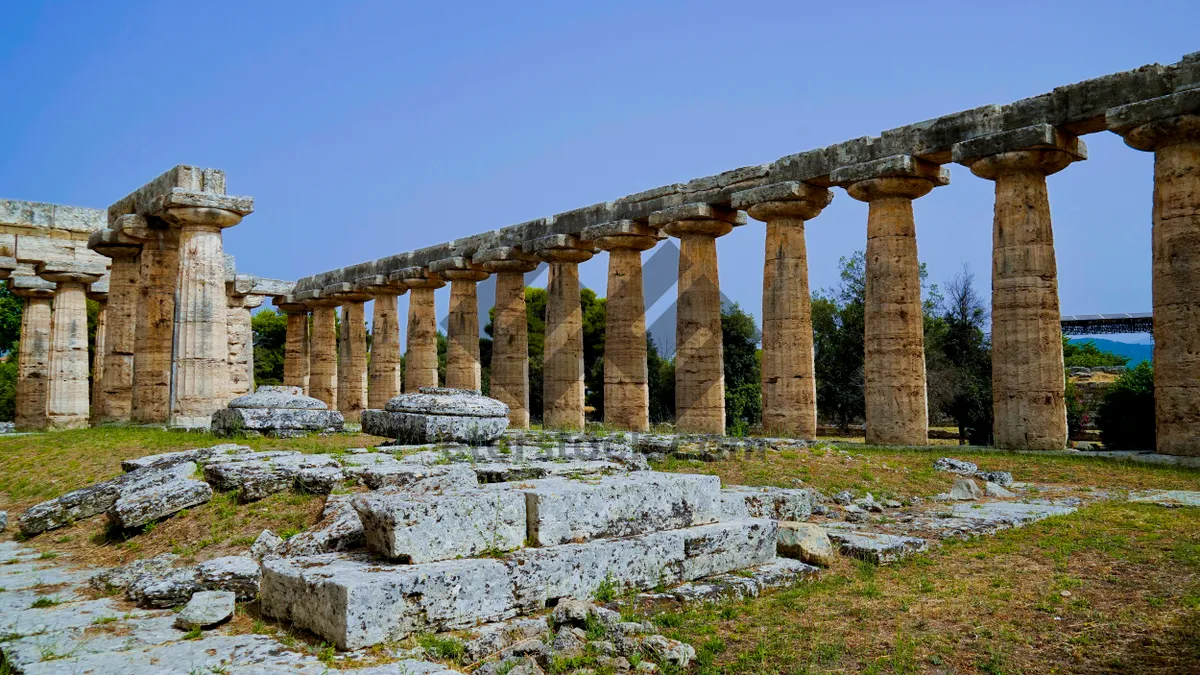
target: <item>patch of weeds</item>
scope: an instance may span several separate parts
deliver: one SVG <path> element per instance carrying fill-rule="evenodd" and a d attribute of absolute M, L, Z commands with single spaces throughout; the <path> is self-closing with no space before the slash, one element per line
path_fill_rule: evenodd
<path fill-rule="evenodd" d="M 619 595 L 620 589 L 612 573 L 608 572 L 603 580 L 599 584 L 594 593 L 595 600 L 602 603 L 614 601 Z"/>
<path fill-rule="evenodd" d="M 441 637 L 430 633 L 417 637 L 418 644 L 431 656 L 456 663 L 460 663 L 465 654 L 465 646 L 458 638 L 448 637 Z"/>
<path fill-rule="evenodd" d="M 109 616 L 98 618 L 92 621 L 92 625 L 100 626 L 114 623 L 118 621 L 118 617 Z"/>
<path fill-rule="evenodd" d="M 186 640 L 194 640 L 198 639 L 202 637 L 202 630 L 200 626 L 195 626 L 184 634 L 183 639 Z"/>
<path fill-rule="evenodd" d="M 42 553 L 39 557 L 39 559 L 46 560 L 51 560 L 55 559 L 60 556 L 58 553 L 51 551 L 47 551 Z"/>
<path fill-rule="evenodd" d="M 252 623 L 251 633 L 258 635 L 266 635 L 272 632 L 264 621 L 257 619 Z"/>
<path fill-rule="evenodd" d="M 61 599 L 49 596 L 42 596 L 34 600 L 30 607 L 33 609 L 47 608 L 56 606 L 62 603 Z"/>

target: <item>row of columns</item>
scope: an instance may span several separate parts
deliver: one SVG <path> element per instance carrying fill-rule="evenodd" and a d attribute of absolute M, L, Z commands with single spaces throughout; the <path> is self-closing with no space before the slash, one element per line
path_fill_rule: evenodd
<path fill-rule="evenodd" d="M 380 407 L 398 390 L 395 297 L 410 289 L 407 391 L 437 384 L 433 289 L 451 283 L 446 386 L 480 388 L 477 282 L 492 274 L 497 276 L 491 393 L 510 406 L 513 426 L 529 425 L 524 273 L 548 261 L 543 420 L 548 428 L 583 428 L 583 348 L 578 266 L 600 249 L 609 253 L 605 363 L 605 423 L 614 428 L 643 430 L 649 427 L 645 313 L 640 254 L 668 235 L 680 245 L 676 339 L 676 425 L 680 431 L 723 434 L 725 422 L 719 286 L 716 239 L 744 222 L 743 210 L 767 227 L 763 288 L 762 420 L 767 433 L 812 438 L 817 421 L 812 322 L 804 230 L 832 200 L 831 184 L 868 205 L 866 259 L 864 366 L 867 443 L 921 446 L 927 442 L 927 403 L 921 291 L 913 201 L 948 183 L 948 172 L 937 163 L 902 154 L 834 170 L 825 185 L 786 181 L 733 194 L 729 205 L 688 204 L 653 213 L 645 221 L 622 221 L 585 228 L 579 235 L 554 235 L 513 247 L 494 248 L 401 271 L 354 288 L 376 300 L 376 349 L 386 345 L 366 396 L 370 407 Z M 1015 449 L 1059 449 L 1067 440 L 1057 274 L 1046 177 L 1087 156 L 1079 138 L 1046 124 L 987 135 L 953 146 L 953 160 L 995 185 L 992 281 L 993 399 L 996 446 Z M 1200 350 L 1195 326 L 1200 324 L 1200 143 L 1200 117 L 1190 113 L 1138 122 L 1135 109 L 1118 130 L 1132 147 L 1156 152 L 1154 227 L 1154 286 L 1159 450 L 1180 454 L 1195 453 L 1200 404 Z M 333 404 L 332 304 L 338 301 L 312 293 L 307 301 L 282 305 L 289 313 L 288 383 L 301 384 L 305 354 L 312 358 L 312 394 Z M 343 358 L 336 377 L 351 377 L 354 401 L 363 400 L 359 351 L 363 338 L 343 326 Z M 306 310 L 314 316 L 311 353 L 305 348 Z M 361 326 L 361 311 L 344 302 L 351 326 Z M 350 418 L 355 404 L 336 403 Z"/>

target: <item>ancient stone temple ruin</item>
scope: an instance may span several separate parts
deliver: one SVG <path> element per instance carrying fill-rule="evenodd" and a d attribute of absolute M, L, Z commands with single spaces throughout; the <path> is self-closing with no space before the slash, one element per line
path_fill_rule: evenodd
<path fill-rule="evenodd" d="M 1046 177 L 1087 158 L 1084 134 L 1116 132 L 1131 148 L 1156 155 L 1151 223 L 1158 452 L 1200 455 L 1200 220 L 1200 54 L 1171 65 L 1151 65 L 1062 87 L 1006 105 L 989 105 L 708 176 L 300 278 L 295 284 L 246 277 L 226 270 L 221 233 L 253 212 L 252 198 L 227 195 L 223 171 L 179 165 L 101 211 L 3 201 L 0 263 L 14 293 L 25 299 L 18 420 L 21 428 L 66 428 L 107 422 L 203 426 L 234 397 L 252 391 L 248 313 L 268 296 L 288 317 L 285 382 L 356 422 L 400 394 L 438 386 L 434 290 L 450 284 L 446 388 L 480 389 L 477 282 L 497 276 L 491 394 L 508 406 L 511 426 L 526 427 L 533 412 L 550 428 L 578 429 L 585 425 L 579 266 L 606 250 L 609 269 L 604 421 L 610 428 L 641 431 L 649 427 L 641 253 L 672 237 L 680 248 L 675 345 L 677 429 L 719 435 L 725 430 L 717 241 L 754 220 L 766 227 L 762 306 L 764 427 L 771 434 L 811 439 L 817 428 L 805 229 L 833 199 L 835 187 L 870 206 L 866 229 L 865 393 L 867 442 L 916 446 L 927 442 L 927 406 L 914 200 L 950 185 L 950 164 L 995 184 L 992 320 L 995 439 L 1002 449 L 1061 449 L 1067 440 L 1057 272 Z M 549 263 L 543 411 L 530 411 L 523 276 L 541 262 Z M 105 302 L 90 406 L 82 313 L 88 291 Z M 398 296 L 409 292 L 406 375 L 401 383 Z M 366 302 L 373 302 L 373 346 L 368 354 L 364 323 Z M 337 307 L 342 313 L 341 336 L 335 334 Z"/>

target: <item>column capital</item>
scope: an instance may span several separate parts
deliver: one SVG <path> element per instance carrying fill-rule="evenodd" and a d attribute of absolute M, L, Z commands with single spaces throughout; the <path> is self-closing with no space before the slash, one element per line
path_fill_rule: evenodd
<path fill-rule="evenodd" d="M 325 296 L 322 290 L 316 289 L 298 292 L 293 296 L 296 302 L 305 306 L 310 310 L 317 307 L 335 307 L 341 304 L 338 300 L 331 298 Z"/>
<path fill-rule="evenodd" d="M 745 213 L 731 208 L 705 203 L 689 203 L 654 212 L 649 215 L 649 225 L 659 229 L 666 234 L 677 237 L 692 234 L 698 234 L 718 237 L 729 233 L 733 227 L 743 225 L 747 222 Z"/>
<path fill-rule="evenodd" d="M 402 283 L 395 283 L 389 282 L 387 275 L 379 274 L 360 277 L 354 281 L 353 285 L 359 291 L 371 295 L 372 297 L 389 296 L 397 296 L 405 294 L 408 290 L 408 287 Z"/>
<path fill-rule="evenodd" d="M 53 282 L 48 281 L 36 276 L 14 276 L 9 279 L 7 283 L 11 294 L 18 297 L 29 299 L 34 299 L 38 298 L 45 299 L 53 298 L 56 286 Z"/>
<path fill-rule="evenodd" d="M 472 258 L 473 262 L 479 265 L 487 271 L 492 273 L 507 272 L 515 272 L 526 273 L 535 270 L 539 263 L 539 258 L 531 253 L 527 253 L 518 247 L 496 247 L 478 250 Z"/>
<path fill-rule="evenodd" d="M 124 231 L 116 229 L 105 229 L 94 231 L 88 238 L 88 248 L 103 256 L 116 259 L 124 259 L 134 257 L 140 253 L 142 248 L 142 241 L 134 238 Z M 138 218 L 143 225 L 146 219 L 136 216 L 124 216 L 121 218 Z"/>
<path fill-rule="evenodd" d="M 815 218 L 833 200 L 833 192 L 828 189 L 797 181 L 788 181 L 766 185 L 735 193 L 731 196 L 731 205 L 735 208 L 745 210 L 751 217 L 764 222 L 784 217 L 798 218 L 804 220 Z"/>
<path fill-rule="evenodd" d="M 327 285 L 322 290 L 322 297 L 332 299 L 340 302 L 365 302 L 371 299 L 371 295 L 356 288 L 355 284 L 348 282 L 339 282 Z"/>
<path fill-rule="evenodd" d="M 0 279 L 8 279 L 18 267 L 18 264 L 15 258 L 11 256 L 0 256 Z"/>
<path fill-rule="evenodd" d="M 59 282 L 91 284 L 97 281 L 104 276 L 107 270 L 107 265 L 69 261 L 46 261 L 37 264 L 37 272 L 39 276 L 48 281 Z"/>
<path fill-rule="evenodd" d="M 660 240 L 666 239 L 666 235 L 659 230 L 646 224 L 631 220 L 620 220 L 595 225 L 584 228 L 581 232 L 582 237 L 592 242 L 598 249 L 607 251 L 621 249 L 629 249 L 641 251 L 652 249 Z"/>
<path fill-rule="evenodd" d="M 1106 125 L 1109 130 L 1122 136 L 1130 147 L 1145 151 L 1155 151 L 1161 148 L 1186 142 L 1200 141 L 1200 89 L 1190 89 L 1147 100 L 1110 109 L 1106 112 Z"/>
<path fill-rule="evenodd" d="M 840 167 L 829 174 L 831 182 L 846 189 L 849 195 L 856 200 L 868 202 L 883 198 L 896 197 L 914 199 L 925 195 L 935 187 L 950 184 L 949 171 L 938 164 L 909 155 L 895 155 L 866 162 Z"/>
<path fill-rule="evenodd" d="M 595 249 L 591 242 L 582 240 L 579 236 L 570 234 L 554 234 L 525 242 L 522 246 L 523 250 L 536 255 L 541 259 L 547 262 L 571 262 L 576 263 L 588 260 L 594 255 Z"/>
<path fill-rule="evenodd" d="M 228 303 L 231 308 L 254 309 L 262 305 L 266 299 L 266 296 L 258 295 L 228 295 Z"/>
<path fill-rule="evenodd" d="M 1059 172 L 1072 162 L 1087 160 L 1087 148 L 1083 141 L 1073 134 L 1060 130 L 1048 124 L 1040 124 L 1026 127 L 988 134 L 952 145 L 952 157 L 954 162 L 969 167 L 974 175 L 994 181 L 1001 173 L 1016 172 L 1032 172 L 1048 175 Z"/>
<path fill-rule="evenodd" d="M 87 298 L 99 302 L 106 302 L 109 294 L 110 276 L 106 274 L 96 281 L 91 283 L 87 290 Z"/>
<path fill-rule="evenodd" d="M 309 308 L 302 302 L 298 300 L 295 295 L 287 295 L 283 296 L 277 296 L 273 298 L 272 303 L 275 307 L 286 314 L 303 314 L 308 312 Z"/>
<path fill-rule="evenodd" d="M 482 266 L 474 263 L 471 257 L 465 256 L 456 256 L 430 262 L 427 266 L 430 272 L 436 273 L 443 278 L 452 281 L 482 281 L 490 275 Z"/>
<path fill-rule="evenodd" d="M 424 288 L 436 289 L 445 286 L 445 280 L 439 275 L 422 266 L 412 266 L 399 269 L 390 273 L 387 281 L 392 284 L 402 284 L 409 289 Z"/>

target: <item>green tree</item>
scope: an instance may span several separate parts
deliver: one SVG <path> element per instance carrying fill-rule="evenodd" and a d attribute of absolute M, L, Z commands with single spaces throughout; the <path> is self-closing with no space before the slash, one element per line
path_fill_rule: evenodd
<path fill-rule="evenodd" d="M 22 299 L 11 294 L 7 284 L 0 285 L 0 354 L 15 353 L 16 347 L 20 337 L 20 329 L 24 303 Z"/>
<path fill-rule="evenodd" d="M 1136 367 L 1123 373 L 1106 391 L 1098 410 L 1098 423 L 1103 443 L 1107 449 L 1125 449 L 1148 450 L 1156 448 L 1154 384 L 1154 369 L 1149 362 L 1143 361 Z"/>
<path fill-rule="evenodd" d="M 279 385 L 283 383 L 284 361 L 287 325 L 287 315 L 274 308 L 264 308 L 253 315 L 251 321 L 253 349 L 255 385 Z"/>
<path fill-rule="evenodd" d="M 759 344 L 761 335 L 751 314 L 744 311 L 737 303 L 722 307 L 721 317 L 726 418 L 726 429 L 732 435 L 745 435 L 750 428 L 761 423 L 762 411 L 761 373 Z"/>
<path fill-rule="evenodd" d="M 976 445 L 991 444 L 993 427 L 990 341 L 984 331 L 988 314 L 985 305 L 974 288 L 974 276 L 965 264 L 963 271 L 947 284 L 947 294 L 942 301 L 939 321 L 927 321 L 926 353 L 930 407 L 953 419 L 958 427 L 960 443 L 969 442 Z"/>
<path fill-rule="evenodd" d="M 675 384 L 674 377 L 675 373 L 674 360 L 664 358 L 660 355 L 654 338 L 647 334 L 647 366 L 649 397 L 649 419 L 652 424 L 661 424 L 673 421 L 675 416 Z"/>
<path fill-rule="evenodd" d="M 588 288 L 581 288 L 581 304 L 583 324 L 583 333 L 586 404 L 592 408 L 590 415 L 593 420 L 600 421 L 604 420 L 604 354 L 606 330 L 606 298 L 597 298 L 595 291 Z"/>
<path fill-rule="evenodd" d="M 1062 338 L 1064 361 L 1065 367 L 1087 367 L 1126 366 L 1130 358 L 1099 349 L 1092 341 L 1072 342 L 1065 334 Z"/>

